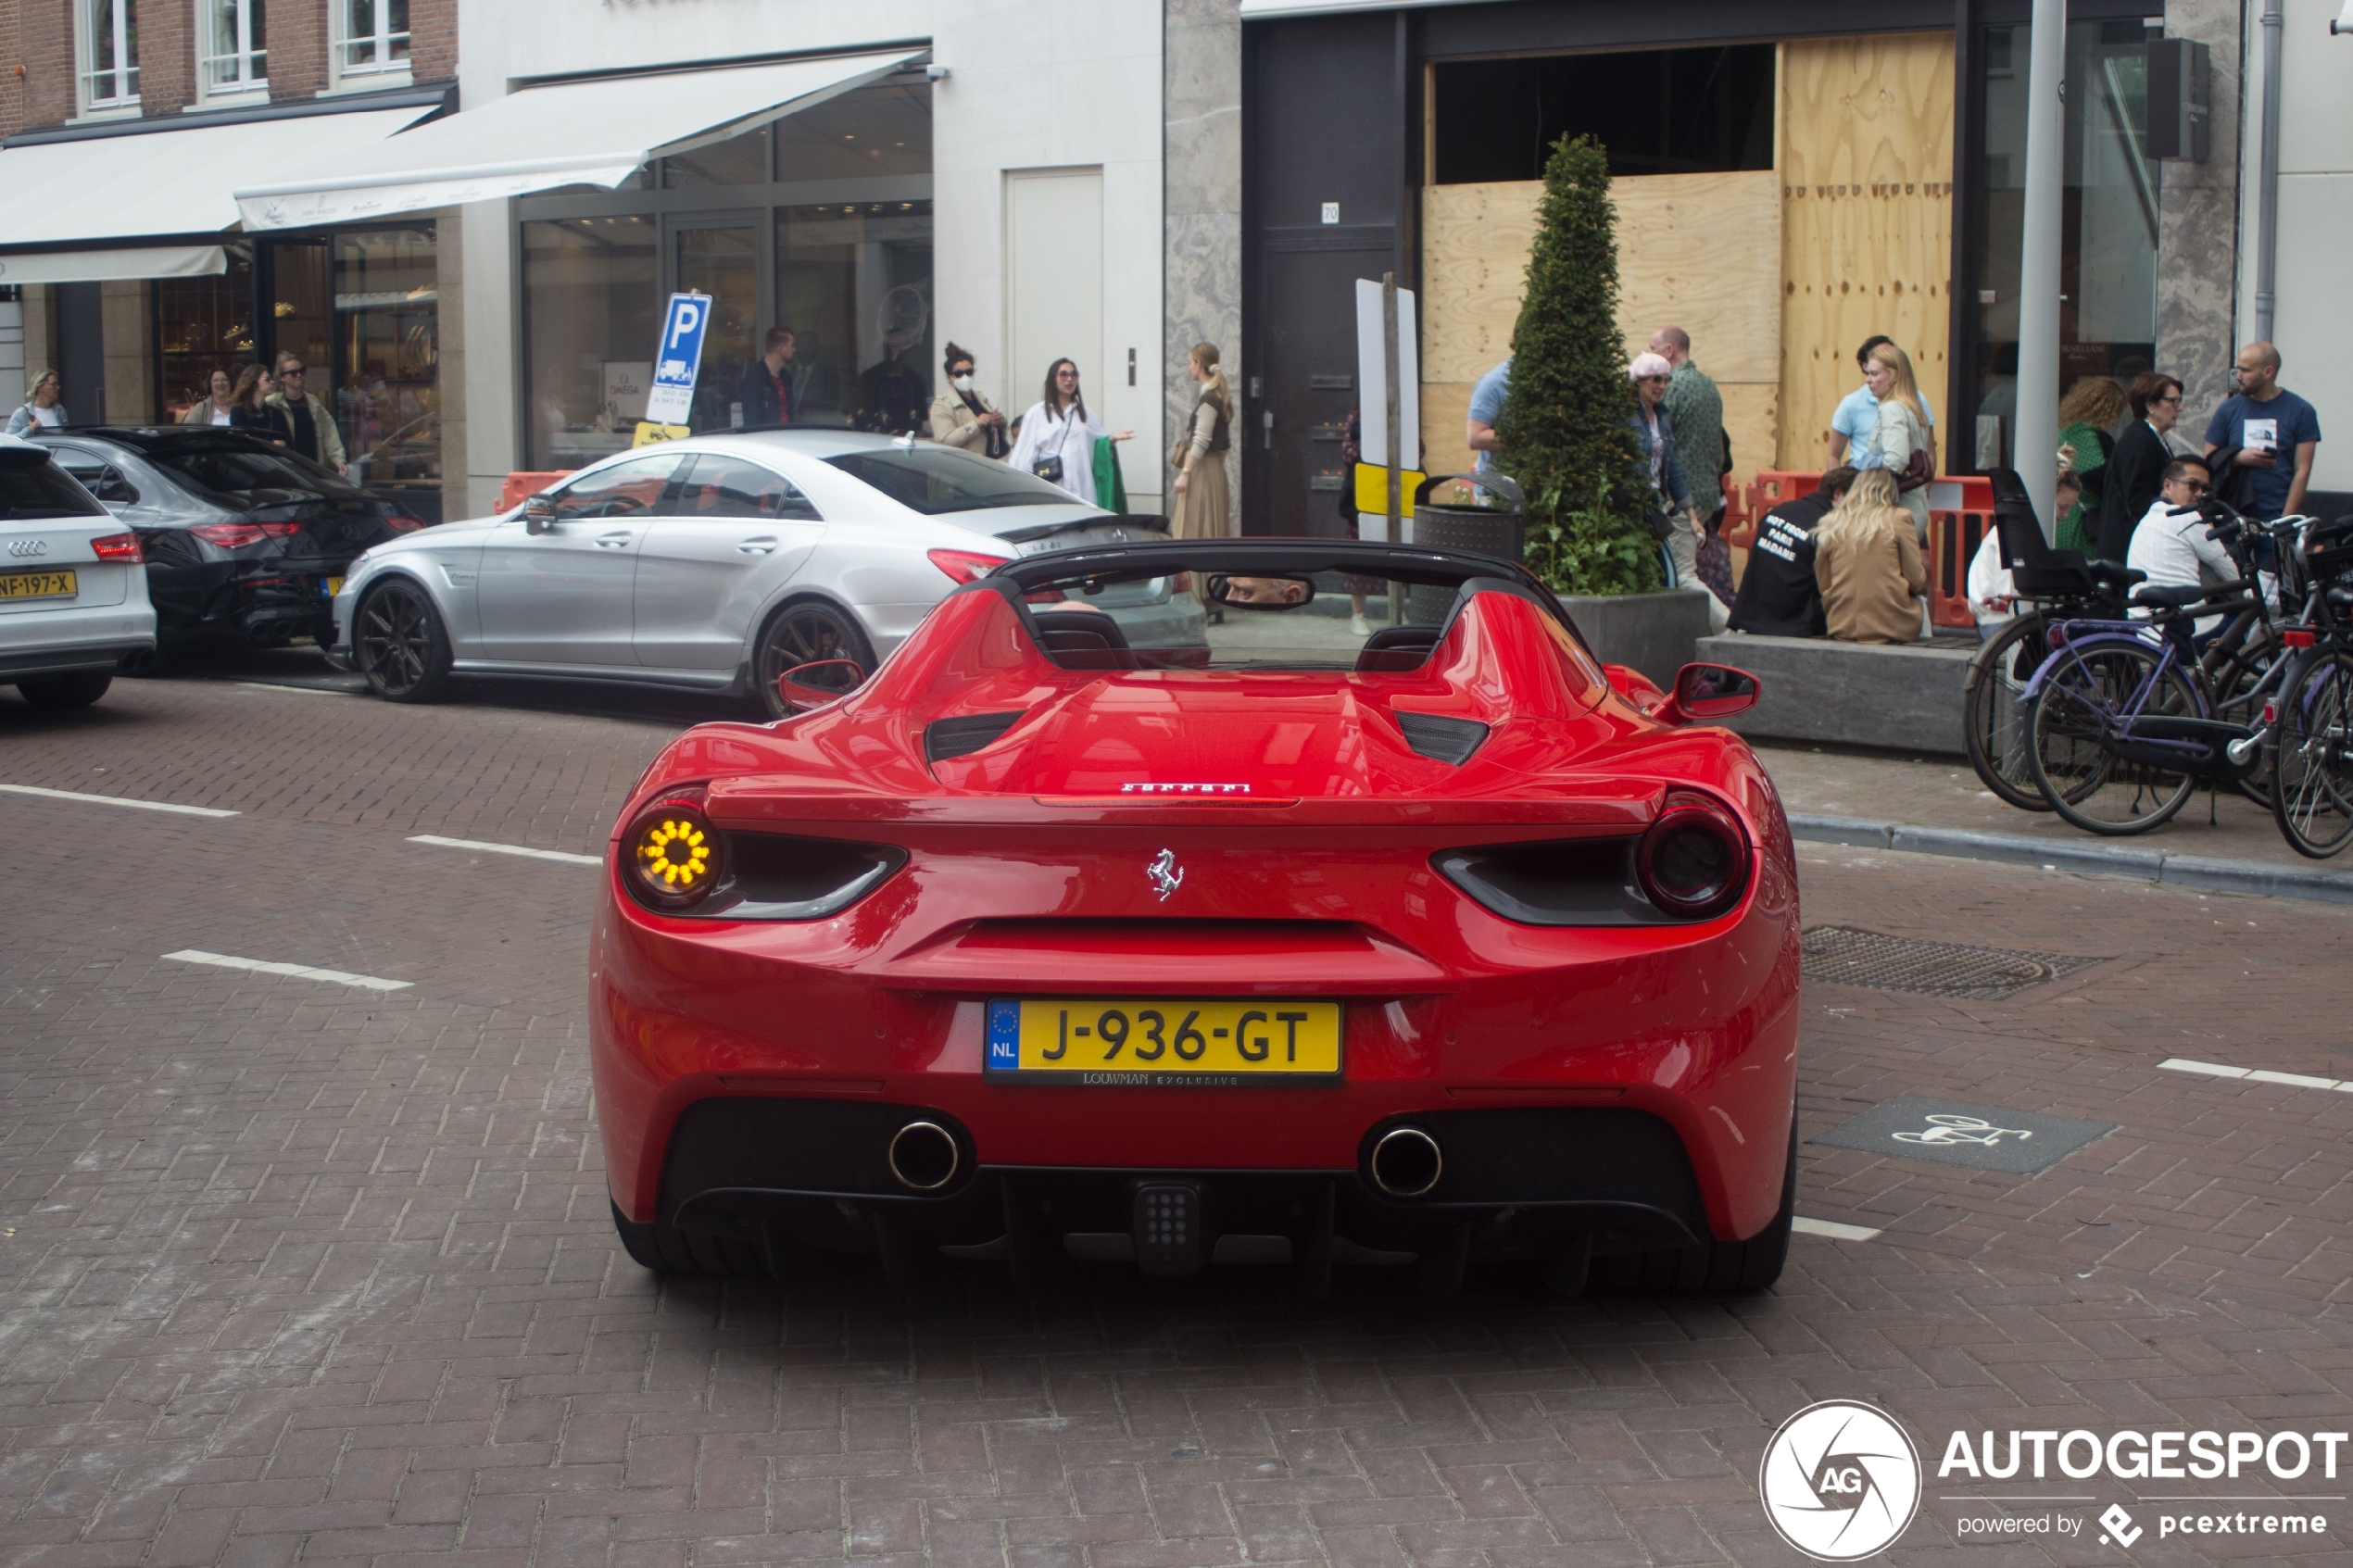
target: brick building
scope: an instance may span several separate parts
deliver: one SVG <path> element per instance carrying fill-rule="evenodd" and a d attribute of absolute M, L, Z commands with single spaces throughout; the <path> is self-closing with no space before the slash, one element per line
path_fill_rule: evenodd
<path fill-rule="evenodd" d="M 212 372 L 285 354 L 300 356 L 335 414 L 358 477 L 438 518 L 450 434 L 462 445 L 462 411 L 444 391 L 440 212 L 404 213 L 396 223 L 343 223 L 261 235 L 245 232 L 232 192 L 240 183 L 320 167 L 456 107 L 458 0 L 0 0 L 0 297 L 19 309 L 25 366 L 57 368 L 76 422 L 175 420 L 202 399 Z"/>

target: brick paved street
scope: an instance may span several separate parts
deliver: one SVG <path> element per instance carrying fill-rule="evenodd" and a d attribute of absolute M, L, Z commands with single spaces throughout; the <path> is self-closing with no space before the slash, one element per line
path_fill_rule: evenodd
<path fill-rule="evenodd" d="M 1798 1212 L 1881 1233 L 1867 1242 L 1799 1235 L 1781 1285 L 1753 1299 L 1551 1298 L 1501 1277 L 1433 1305 L 1385 1271 L 1350 1270 L 1321 1302 L 1277 1276 L 1233 1273 L 1171 1284 L 1107 1270 L 1034 1300 L 978 1269 L 910 1300 L 857 1266 L 784 1287 L 654 1281 L 621 1253 L 609 1222 L 581 1020 L 590 868 L 409 843 L 418 834 L 594 853 L 630 780 L 674 726 L 725 704 L 501 687 L 445 709 L 398 709 L 335 691 L 182 679 L 123 683 L 86 714 L 37 714 L 0 689 L 0 783 L 236 810 L 215 819 L 0 793 L 9 871 L 0 927 L 0 1562 L 11 1565 L 709 1565 L 797 1562 L 1062 1565 L 1796 1563 L 1756 1501 L 1757 1461 L 1776 1424 L 1814 1399 L 1860 1398 L 1901 1416 L 1931 1463 L 1921 1513 L 1893 1555 L 1901 1563 L 2353 1562 L 2353 1503 L 2311 1502 L 2327 1533 L 2286 1538 L 1963 1539 L 1957 1521 L 2001 1512 L 1932 1473 L 1948 1434 L 1989 1428 L 2347 1428 L 2353 1414 L 2352 1093 L 2159 1070 L 2169 1057 L 2333 1080 L 2353 1076 L 2353 910 L 1951 859 L 1802 846 L 1806 922 L 2099 960 L 1995 1003 L 1808 984 L 1800 1096 L 1808 1137 L 1900 1094 L 2091 1119 L 2118 1129 L 2033 1177 L 1806 1146 Z M 188 948 L 410 983 L 394 992 L 164 960 Z M 2342 1497 L 2353 1485 L 2258 1475 L 2213 1493 Z M 2103 1478 L 2062 1488 L 2135 1507 L 2134 1485 Z"/>

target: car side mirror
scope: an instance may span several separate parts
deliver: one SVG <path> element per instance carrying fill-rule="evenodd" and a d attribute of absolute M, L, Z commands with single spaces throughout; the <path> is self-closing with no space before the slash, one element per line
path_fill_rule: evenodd
<path fill-rule="evenodd" d="M 536 535 L 548 532 L 557 520 L 556 506 L 552 496 L 543 492 L 527 497 L 523 505 L 523 517 L 527 534 Z"/>
<path fill-rule="evenodd" d="M 1662 722 L 1674 724 L 1721 720 L 1752 709 L 1761 697 L 1761 684 L 1755 676 L 1732 667 L 1705 663 L 1691 663 L 1679 670 L 1671 698 L 1651 715 Z"/>
<path fill-rule="evenodd" d="M 784 671 L 778 678 L 778 694 L 788 709 L 802 711 L 833 703 L 857 690 L 866 680 L 866 671 L 854 659 L 837 659 L 805 663 Z"/>

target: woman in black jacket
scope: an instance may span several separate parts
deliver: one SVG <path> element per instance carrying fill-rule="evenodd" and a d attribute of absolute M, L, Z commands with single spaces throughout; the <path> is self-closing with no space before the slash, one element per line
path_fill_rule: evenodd
<path fill-rule="evenodd" d="M 264 365 L 249 362 L 240 372 L 233 391 L 230 416 L 231 427 L 284 446 L 294 439 L 290 418 L 283 409 L 271 406 L 265 400 L 274 390 L 274 381 Z"/>
<path fill-rule="evenodd" d="M 2126 560 L 2133 531 L 2160 492 L 2163 470 L 2173 456 L 2163 437 L 2180 415 L 2183 384 L 2175 378 L 2157 372 L 2144 372 L 2127 392 L 2133 417 L 2117 441 L 2105 470 L 2097 541 L 2098 558 L 2120 562 Z"/>

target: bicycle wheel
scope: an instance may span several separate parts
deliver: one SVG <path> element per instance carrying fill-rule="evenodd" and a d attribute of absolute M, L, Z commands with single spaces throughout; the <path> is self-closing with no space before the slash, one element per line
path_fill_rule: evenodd
<path fill-rule="evenodd" d="M 2021 615 L 1976 652 L 1965 678 L 1964 748 L 1979 778 L 1996 797 L 2016 808 L 2039 812 L 2052 809 L 2036 785 L 2028 755 L 2029 714 L 2024 694 L 2033 671 L 2046 653 L 2046 618 L 2037 613 Z"/>
<path fill-rule="evenodd" d="M 2252 726 L 2259 721 L 2262 706 L 2272 689 L 2271 671 L 2284 654 L 2276 642 L 2269 639 L 2251 643 L 2244 642 L 2221 653 L 2218 660 L 2210 654 L 2205 679 L 2214 704 L 2213 717 L 2226 721 Z M 2271 807 L 2270 769 L 2259 766 L 2258 771 L 2233 787 L 2259 807 Z"/>
<path fill-rule="evenodd" d="M 2329 859 L 2353 839 L 2353 655 L 2334 650 L 2320 653 L 2289 672 L 2280 705 L 2279 723 L 2271 758 L 2271 800 L 2275 819 L 2289 845 L 2311 859 Z"/>
<path fill-rule="evenodd" d="M 2202 712 L 2196 692 L 2178 668 L 2162 668 L 2159 651 L 2120 637 L 2077 647 L 2047 677 L 2031 709 L 2029 756 L 2038 787 L 2065 821 L 2095 834 L 2118 836 L 2147 832 L 2175 815 L 2196 787 L 2194 776 L 2166 765 L 2162 747 L 2133 733 L 2148 718 L 2198 718 Z"/>

